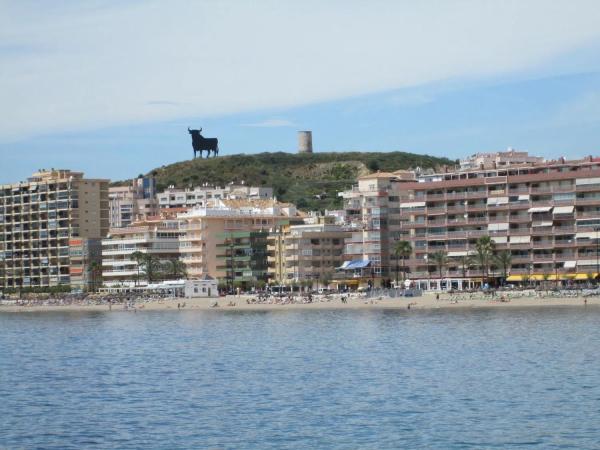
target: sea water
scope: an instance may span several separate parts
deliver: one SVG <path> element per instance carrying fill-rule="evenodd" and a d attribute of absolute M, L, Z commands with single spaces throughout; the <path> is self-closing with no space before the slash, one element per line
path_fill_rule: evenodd
<path fill-rule="evenodd" d="M 584 307 L 433 311 L 401 311 L 379 310 L 239 312 L 229 311 L 187 311 L 79 313 L 0 313 L 0 448 L 146 449 L 213 448 L 219 449 L 318 448 L 378 449 L 395 448 L 600 448 L 600 309 Z"/>

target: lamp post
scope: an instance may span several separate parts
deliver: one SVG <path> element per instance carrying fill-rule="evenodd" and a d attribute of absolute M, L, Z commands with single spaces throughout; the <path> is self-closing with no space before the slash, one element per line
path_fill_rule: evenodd
<path fill-rule="evenodd" d="M 396 247 L 398 242 L 398 238 L 397 236 L 394 240 L 394 244 L 395 260 L 395 275 L 396 273 L 395 281 L 395 288 L 397 291 L 398 287 L 398 283 L 399 263 L 399 256 L 397 252 L 396 251 Z M 404 275 L 403 273 L 403 277 L 404 279 Z"/>
<path fill-rule="evenodd" d="M 600 247 L 599 236 L 600 226 L 595 226 L 594 229 L 596 233 L 596 275 L 595 280 L 596 278 L 596 284 L 598 284 L 598 277 L 600 273 L 600 252 L 599 254 Z"/>
<path fill-rule="evenodd" d="M 424 258 L 426 262 L 427 278 L 428 282 L 427 286 L 427 290 L 430 290 L 430 275 L 428 258 L 428 254 L 426 254 L 425 253 Z"/>

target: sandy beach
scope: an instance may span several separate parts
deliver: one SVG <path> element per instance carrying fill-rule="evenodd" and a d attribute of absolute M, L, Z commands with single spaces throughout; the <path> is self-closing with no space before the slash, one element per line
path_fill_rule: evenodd
<path fill-rule="evenodd" d="M 299 310 L 379 309 L 427 310 L 440 309 L 486 308 L 543 307 L 541 306 L 562 307 L 580 306 L 585 307 L 600 307 L 600 297 L 596 296 L 585 297 L 581 296 L 564 297 L 552 296 L 511 298 L 503 301 L 499 297 L 491 298 L 478 294 L 463 297 L 450 294 L 440 294 L 440 298 L 436 300 L 436 295 L 428 293 L 420 297 L 404 298 L 378 297 L 371 299 L 351 297 L 343 304 L 339 296 L 332 296 L 328 299 L 318 298 L 312 303 L 279 304 L 275 303 L 250 303 L 253 296 L 231 296 L 216 298 L 188 299 L 176 298 L 136 303 L 135 308 L 126 308 L 121 304 L 116 304 L 109 308 L 107 304 L 97 305 L 74 304 L 68 305 L 38 305 L 32 306 L 0 305 L 0 313 L 12 313 L 74 311 L 134 312 L 178 310 L 178 304 L 185 305 L 181 310 L 240 311 L 274 311 Z M 218 306 L 213 306 L 217 302 Z"/>

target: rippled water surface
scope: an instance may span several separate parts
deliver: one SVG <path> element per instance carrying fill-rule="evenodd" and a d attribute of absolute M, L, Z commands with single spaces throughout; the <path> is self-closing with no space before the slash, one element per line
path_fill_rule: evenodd
<path fill-rule="evenodd" d="M 258 448 L 545 448 L 600 448 L 600 309 L 573 308 L 460 311 L 343 311 L 235 312 L 56 313 L 0 314 L 0 448 Z"/>

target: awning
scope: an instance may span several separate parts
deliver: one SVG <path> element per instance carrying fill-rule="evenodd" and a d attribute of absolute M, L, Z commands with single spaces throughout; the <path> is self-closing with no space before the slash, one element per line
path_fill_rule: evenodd
<path fill-rule="evenodd" d="M 509 229 L 509 223 L 491 223 L 493 224 L 488 224 L 488 231 L 504 231 Z"/>
<path fill-rule="evenodd" d="M 598 237 L 600 237 L 600 232 L 583 232 L 579 233 L 576 233 L 576 238 L 579 239 L 595 239 Z"/>
<path fill-rule="evenodd" d="M 519 201 L 523 201 L 527 200 L 527 202 L 530 198 L 530 195 L 528 194 L 522 194 L 524 195 L 519 195 L 518 198 Z"/>
<path fill-rule="evenodd" d="M 577 262 L 577 266 L 596 266 L 598 263 L 599 262 L 595 259 L 591 259 L 587 260 L 578 260 Z"/>
<path fill-rule="evenodd" d="M 591 278 L 591 279 L 595 279 L 598 275 L 598 273 L 589 273 L 591 274 L 585 273 L 577 273 L 574 278 L 576 280 L 587 280 Z"/>
<path fill-rule="evenodd" d="M 578 185 L 579 185 L 600 184 L 600 178 L 578 178 L 575 180 L 575 184 Z"/>
<path fill-rule="evenodd" d="M 510 243 L 513 244 L 530 243 L 531 236 L 511 236 L 510 239 Z"/>
<path fill-rule="evenodd" d="M 575 268 L 576 266 L 576 261 L 565 261 L 563 267 L 566 268 Z"/>
<path fill-rule="evenodd" d="M 492 236 L 491 239 L 496 243 L 507 243 L 508 241 L 508 237 L 504 236 Z"/>
<path fill-rule="evenodd" d="M 455 251 L 451 252 L 448 252 L 447 256 L 450 257 L 455 257 L 466 256 L 470 253 L 467 251 Z"/>
<path fill-rule="evenodd" d="M 574 209 L 574 206 L 561 206 L 559 207 L 554 207 L 553 214 L 568 214 L 573 213 Z"/>
<path fill-rule="evenodd" d="M 400 204 L 400 208 L 408 208 L 425 207 L 426 203 L 427 202 L 405 202 L 407 203 L 402 203 Z"/>
<path fill-rule="evenodd" d="M 526 279 L 524 275 L 509 275 L 506 279 L 506 281 L 511 282 L 519 281 L 523 281 Z"/>
<path fill-rule="evenodd" d="M 568 274 L 558 274 L 558 280 L 563 280 L 572 279 L 573 277 Z M 557 279 L 557 275 L 555 274 L 551 274 L 547 277 L 547 281 L 556 281 Z"/>
<path fill-rule="evenodd" d="M 529 214 L 530 213 L 534 213 L 549 212 L 552 208 L 552 206 L 546 206 L 544 207 L 533 207 L 528 209 Z"/>
<path fill-rule="evenodd" d="M 554 222 L 550 221 L 542 221 L 540 222 L 536 222 L 532 223 L 532 227 L 543 227 L 552 226 Z"/>
<path fill-rule="evenodd" d="M 339 268 L 339 269 L 344 270 L 352 270 L 365 268 L 369 266 L 370 264 L 370 260 L 354 260 L 350 261 L 345 261 Z"/>
<path fill-rule="evenodd" d="M 534 274 L 527 277 L 531 280 L 538 281 L 544 281 L 545 277 L 543 274 Z"/>

